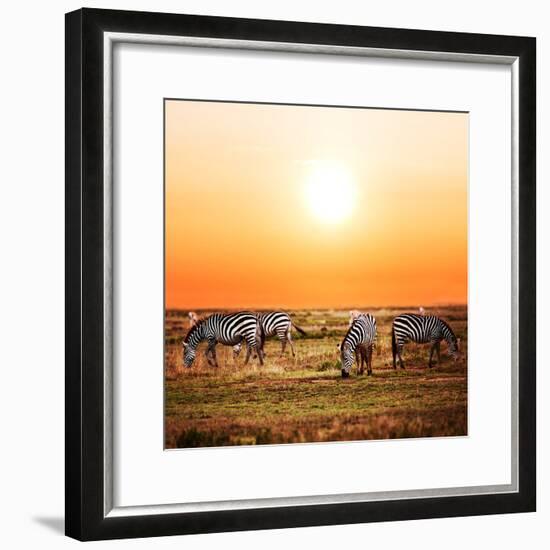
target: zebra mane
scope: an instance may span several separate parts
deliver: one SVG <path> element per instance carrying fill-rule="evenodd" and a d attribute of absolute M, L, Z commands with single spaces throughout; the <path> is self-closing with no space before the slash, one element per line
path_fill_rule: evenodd
<path fill-rule="evenodd" d="M 355 319 L 352 324 L 348 329 L 342 341 L 342 345 L 346 340 L 350 332 L 356 321 Z"/>
<path fill-rule="evenodd" d="M 184 342 L 188 344 L 189 340 L 194 333 L 203 325 L 206 320 L 206 318 L 204 319 L 199 319 L 199 321 L 194 325 L 191 328 L 186 335 L 184 339 Z"/>
<path fill-rule="evenodd" d="M 354 319 L 352 323 L 349 327 L 346 333 L 342 342 L 345 342 L 352 329 L 355 325 L 362 314 L 361 314 Z"/>
<path fill-rule="evenodd" d="M 452 338 L 454 338 L 456 341 L 457 338 L 454 332 L 448 323 L 444 320 L 440 318 L 441 323 L 444 325 L 449 332 Z"/>

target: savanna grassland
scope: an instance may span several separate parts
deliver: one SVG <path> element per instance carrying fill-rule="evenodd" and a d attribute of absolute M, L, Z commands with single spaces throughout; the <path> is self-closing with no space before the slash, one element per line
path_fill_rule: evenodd
<path fill-rule="evenodd" d="M 217 345 L 219 368 L 209 366 L 204 356 L 205 342 L 200 346 L 193 366 L 188 369 L 183 367 L 181 341 L 189 328 L 187 311 L 169 310 L 166 314 L 165 339 L 165 448 L 289 443 L 467 435 L 467 306 L 450 306 L 427 309 L 426 313 L 442 316 L 461 339 L 461 356 L 456 363 L 447 355 L 445 341 L 441 346 L 441 363 L 428 370 L 429 345 L 406 344 L 403 355 L 406 370 L 393 370 L 391 348 L 391 321 L 397 314 L 416 310 L 409 308 L 375 308 L 367 309 L 377 318 L 378 340 L 373 359 L 373 376 L 358 376 L 355 365 L 348 379 L 341 379 L 339 353 L 337 348 L 348 328 L 349 310 L 302 310 L 288 311 L 294 322 L 308 333 L 304 336 L 292 331 L 297 355 L 293 358 L 288 345 L 284 357 L 280 356 L 281 343 L 270 337 L 265 346 L 266 359 L 262 367 L 255 358 L 244 367 L 245 349 L 235 362 L 231 347 Z M 212 311 L 198 311 L 200 316 L 207 316 Z"/>

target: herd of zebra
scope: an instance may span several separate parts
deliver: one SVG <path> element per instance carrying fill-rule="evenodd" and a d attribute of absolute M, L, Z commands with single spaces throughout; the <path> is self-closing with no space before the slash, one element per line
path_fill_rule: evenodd
<path fill-rule="evenodd" d="M 266 338 L 276 336 L 282 344 L 281 356 L 285 351 L 288 342 L 294 357 L 295 353 L 291 332 L 293 327 L 303 335 L 307 335 L 305 331 L 294 323 L 288 314 L 282 311 L 260 312 L 243 311 L 235 313 L 214 313 L 203 319 L 199 319 L 193 312 L 189 313 L 191 327 L 183 341 L 183 358 L 185 367 L 191 367 L 195 359 L 198 345 L 203 341 L 207 342 L 206 358 L 209 365 L 217 367 L 216 345 L 220 344 L 233 347 L 234 358 L 238 356 L 244 343 L 246 347 L 245 366 L 254 352 L 261 366 L 265 357 L 264 346 Z M 440 363 L 440 345 L 442 340 L 446 340 L 448 352 L 456 362 L 459 352 L 459 340 L 447 322 L 437 316 L 426 315 L 422 307 L 419 314 L 405 313 L 394 318 L 391 331 L 393 368 L 397 369 L 397 359 L 401 368 L 405 368 L 402 354 L 404 345 L 410 341 L 420 344 L 431 343 L 428 365 L 431 369 L 434 351 Z M 377 337 L 376 319 L 370 314 L 351 310 L 348 330 L 338 347 L 341 359 L 341 373 L 343 378 L 348 378 L 355 359 L 359 375 L 363 373 L 366 365 L 368 375 L 372 375 L 372 356 Z"/>

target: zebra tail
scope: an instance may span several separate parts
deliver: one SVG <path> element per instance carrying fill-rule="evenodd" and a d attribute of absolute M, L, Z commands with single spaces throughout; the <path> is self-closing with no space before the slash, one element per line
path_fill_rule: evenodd
<path fill-rule="evenodd" d="M 292 322 L 291 322 L 293 327 L 301 334 L 305 336 L 307 334 L 303 329 L 299 327 L 295 324 Z"/>

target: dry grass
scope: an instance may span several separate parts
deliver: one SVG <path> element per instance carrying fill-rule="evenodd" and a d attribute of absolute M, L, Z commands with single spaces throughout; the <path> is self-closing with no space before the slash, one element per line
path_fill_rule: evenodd
<path fill-rule="evenodd" d="M 379 337 L 373 360 L 373 377 L 358 376 L 353 369 L 351 379 L 341 379 L 339 355 L 336 347 L 347 330 L 348 310 L 318 310 L 290 312 L 295 322 L 308 332 L 305 338 L 293 331 L 297 355 L 293 359 L 288 348 L 285 357 L 280 357 L 280 343 L 272 339 L 266 344 L 266 364 L 261 368 L 255 360 L 244 367 L 244 354 L 234 363 L 230 347 L 218 346 L 219 369 L 207 366 L 202 346 L 191 369 L 183 368 L 180 342 L 188 327 L 186 312 L 168 311 L 166 321 L 166 384 L 165 439 L 167 448 L 184 447 L 284 443 L 465 435 L 467 428 L 467 313 L 465 305 L 428 311 L 447 319 L 462 341 L 463 357 L 455 363 L 447 357 L 442 344 L 442 364 L 427 370 L 429 347 L 407 344 L 404 354 L 407 370 L 392 369 L 390 330 L 393 317 L 407 309 L 370 309 L 377 319 Z"/>

